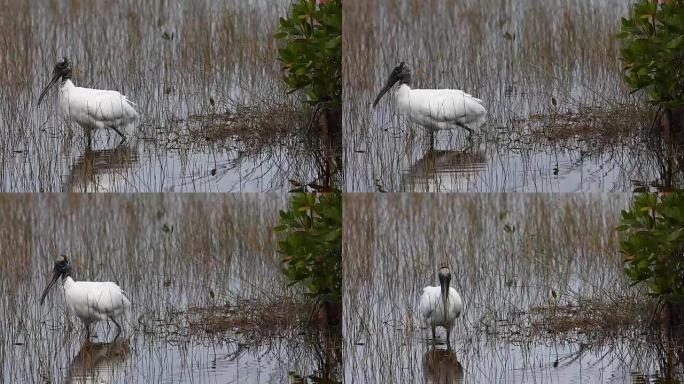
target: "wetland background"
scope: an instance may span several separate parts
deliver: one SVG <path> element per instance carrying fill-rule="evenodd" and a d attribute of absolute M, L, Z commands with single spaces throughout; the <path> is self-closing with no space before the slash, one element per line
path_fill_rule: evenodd
<path fill-rule="evenodd" d="M 373 2 L 350 0 L 344 3 L 343 87 L 346 96 L 343 123 L 346 176 L 346 191 L 461 191 L 571 192 L 628 191 L 671 184 L 673 180 L 681 180 L 677 153 L 669 153 L 659 134 L 648 129 L 655 118 L 639 94 L 631 94 L 624 82 L 617 37 L 621 16 L 627 16 L 631 0 L 544 0 L 426 1 L 392 0 Z M 428 132 L 395 112 L 393 98 L 384 99 L 374 111 L 371 104 L 390 72 L 402 60 L 413 69 L 412 88 L 458 88 L 483 99 L 489 118 L 481 134 L 475 136 L 473 147 L 468 147 L 465 132 L 438 132 L 434 150 L 428 150 Z"/>
<path fill-rule="evenodd" d="M 6 0 L 0 3 L 0 51 L 0 64 L 4 69 L 0 78 L 0 96 L 5 101 L 0 109 L 0 191 L 47 191 L 174 192 L 189 191 L 280 191 L 289 189 L 288 179 L 310 182 L 317 180 L 321 172 L 323 152 L 341 153 L 341 143 L 324 138 L 311 125 L 311 112 L 296 95 L 288 94 L 277 57 L 278 42 L 273 38 L 278 26 L 278 18 L 286 14 L 290 0 L 224 1 L 87 1 L 55 0 L 40 2 Z M 120 147 L 116 133 L 97 131 L 92 149 L 86 149 L 81 127 L 60 117 L 56 91 L 49 93 L 43 106 L 36 108 L 37 97 L 47 82 L 53 65 L 65 55 L 74 65 L 73 80 L 77 86 L 118 90 L 137 104 L 141 119 L 135 139 Z M 336 170 L 332 178 L 339 184 L 341 176 Z"/>
<path fill-rule="evenodd" d="M 319 330 L 310 323 L 316 320 L 315 310 L 297 286 L 291 287 L 281 272 L 281 255 L 276 252 L 277 237 L 272 228 L 278 223 L 278 210 L 288 208 L 288 196 L 272 194 L 236 194 L 70 195 L 0 194 L 0 272 L 0 289 L 5 293 L 0 300 L 0 377 L 3 382 L 110 382 L 124 383 L 173 382 L 284 382 L 304 378 L 341 377 L 341 354 L 339 337 Z M 67 254 L 73 263 L 75 280 L 115 281 L 127 292 L 133 306 L 118 343 L 111 343 L 116 329 L 101 322 L 93 330 L 97 337 L 92 344 L 86 344 L 81 322 L 67 308 L 61 289 L 52 290 L 42 307 L 37 301 L 48 280 L 54 259 L 61 253 Z"/>
<path fill-rule="evenodd" d="M 625 194 L 401 194 L 346 194 L 345 199 L 344 250 L 344 295 L 343 344 L 345 383 L 380 382 L 559 382 L 657 382 L 668 368 L 655 313 L 655 300 L 648 299 L 645 290 L 632 286 L 623 271 L 623 256 L 618 251 L 617 227 L 621 210 L 627 207 L 632 196 Z M 436 271 L 442 263 L 448 263 L 452 271 L 451 285 L 461 293 L 465 308 L 452 333 L 453 354 L 446 354 L 442 343 L 433 348 L 417 311 L 419 298 L 424 286 L 437 284 Z M 682 366 L 675 366 L 674 377 L 683 377 Z M 443 344 L 443 330 L 437 333 Z"/>

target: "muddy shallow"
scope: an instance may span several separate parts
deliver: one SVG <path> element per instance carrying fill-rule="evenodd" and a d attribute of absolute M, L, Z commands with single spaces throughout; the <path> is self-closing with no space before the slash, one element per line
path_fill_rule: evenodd
<path fill-rule="evenodd" d="M 517 383 L 540 382 L 629 382 L 631 377 L 658 375 L 662 368 L 655 330 L 647 325 L 654 308 L 642 292 L 631 287 L 623 273 L 614 230 L 620 212 L 629 200 L 627 195 L 478 194 L 474 195 L 377 195 L 347 195 L 345 200 L 344 307 L 344 327 L 345 382 L 362 383 L 386 380 L 397 382 L 494 382 Z M 465 309 L 452 334 L 453 354 L 446 354 L 444 330 L 438 330 L 438 344 L 433 345 L 417 311 L 420 293 L 424 286 L 437 284 L 436 271 L 440 263 L 450 263 L 452 271 L 452 285 L 461 293 Z"/>
<path fill-rule="evenodd" d="M 275 106 L 286 106 L 291 111 L 303 109 L 295 95 L 289 95 L 282 81 L 274 37 L 279 17 L 286 12 L 289 1 L 261 0 L 248 2 L 209 3 L 152 1 L 135 3 L 115 2 L 110 5 L 113 12 L 101 12 L 97 3 L 61 1 L 43 3 L 21 2 L 12 6 L 18 11 L 0 16 L 0 30 L 6 31 L 0 39 L 6 76 L 0 77 L 0 97 L 6 101 L 0 108 L 0 191 L 112 191 L 116 192 L 225 191 L 282 191 L 291 187 L 287 180 L 314 181 L 318 174 L 316 154 L 322 145 L 302 133 L 310 119 L 273 111 Z M 121 91 L 137 104 L 141 118 L 126 148 L 117 148 L 119 138 L 114 132 L 96 131 L 92 151 L 87 151 L 84 134 L 79 126 L 60 117 L 56 90 L 51 91 L 39 108 L 36 104 L 38 96 L 49 80 L 53 65 L 67 55 L 74 65 L 73 81 L 78 86 Z M 221 135 L 220 140 L 206 140 L 202 131 L 211 129 L 206 125 L 191 121 L 193 117 L 231 113 L 240 109 L 253 109 L 288 128 L 287 134 L 278 135 L 258 122 L 240 132 Z M 226 118 L 225 126 L 234 123 Z"/>
<path fill-rule="evenodd" d="M 629 119 L 619 117 L 604 124 L 614 126 L 598 140 L 611 145 L 596 145 L 596 136 L 576 124 L 563 124 L 575 134 L 548 138 L 546 133 L 558 125 L 556 114 L 578 113 L 579 122 L 589 117 L 580 113 L 588 107 L 608 112 L 621 105 L 630 105 L 632 110 L 641 102 L 638 95 L 631 95 L 622 82 L 622 64 L 619 60 L 616 33 L 631 1 L 602 0 L 584 1 L 444 1 L 389 1 L 371 2 L 351 0 L 344 3 L 345 18 L 343 64 L 346 101 L 343 123 L 347 191 L 568 192 L 629 191 L 643 184 L 661 183 L 668 173 L 663 168 L 662 147 L 647 144 L 657 133 L 642 132 L 652 121 L 647 110 Z M 436 136 L 435 153 L 430 151 L 427 131 L 396 112 L 392 92 L 373 109 L 371 104 L 392 70 L 401 60 L 412 68 L 412 88 L 460 88 L 483 100 L 488 112 L 488 122 L 470 143 L 464 131 L 440 131 Z M 592 130 L 604 131 L 599 125 Z"/>
<path fill-rule="evenodd" d="M 280 257 L 275 251 L 275 237 L 271 229 L 277 222 L 278 210 L 287 207 L 286 196 L 267 194 L 186 195 L 170 194 L 138 195 L 6 195 L 0 198 L 3 214 L 0 220 L 1 289 L 5 293 L 0 300 L 0 335 L 1 377 L 6 382 L 264 382 L 283 382 L 293 375 L 322 376 L 321 370 L 333 377 L 340 375 L 339 341 L 331 341 L 307 322 L 312 312 L 300 290 L 288 286 L 280 271 Z M 86 343 L 81 322 L 68 310 L 60 289 L 53 289 L 42 307 L 37 301 L 50 276 L 53 260 L 62 252 L 72 259 L 75 280 L 116 281 L 128 294 L 133 305 L 121 336 L 114 345 L 115 327 L 100 323 L 92 329 L 97 336 L 90 345 Z M 210 320 L 230 313 L 230 320 Z M 260 312 L 272 320 L 262 322 Z"/>

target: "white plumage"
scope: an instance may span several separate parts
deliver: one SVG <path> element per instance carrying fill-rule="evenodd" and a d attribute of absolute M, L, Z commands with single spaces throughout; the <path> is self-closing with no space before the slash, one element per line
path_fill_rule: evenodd
<path fill-rule="evenodd" d="M 66 301 L 78 317 L 88 326 L 92 323 L 100 320 L 107 321 L 121 317 L 130 306 L 130 302 L 121 288 L 116 284 L 112 282 L 75 282 L 71 277 L 67 277 L 63 282 L 64 292 Z"/>
<path fill-rule="evenodd" d="M 451 276 L 449 269 L 443 266 L 439 273 L 440 286 L 429 286 L 424 288 L 420 299 L 419 310 L 422 317 L 425 323 L 432 331 L 433 340 L 436 339 L 436 327 L 440 326 L 446 329 L 447 333 L 447 344 L 450 348 L 450 333 L 455 324 L 455 320 L 459 317 L 463 310 L 463 303 L 459 294 L 453 287 L 449 287 Z"/>
<path fill-rule="evenodd" d="M 455 325 L 455 321 L 460 315 L 463 309 L 463 305 L 459 294 L 453 287 L 449 288 L 449 297 L 447 301 L 447 307 L 445 311 L 441 293 L 441 288 L 438 286 L 428 286 L 423 289 L 420 301 L 420 312 L 428 327 L 433 328 L 440 326 L 450 330 Z"/>
<path fill-rule="evenodd" d="M 425 89 L 412 89 L 406 84 L 402 84 L 396 93 L 397 105 L 401 112 L 406 113 L 413 122 L 429 129 L 454 129 L 463 128 L 469 130 L 477 129 L 485 123 L 486 117 L 486 110 L 482 104 L 482 100 L 460 90 L 442 89 L 435 90 Z"/>
<path fill-rule="evenodd" d="M 91 131 L 98 129 L 112 129 L 122 137 L 122 141 L 126 141 L 126 134 L 133 134 L 138 114 L 135 108 L 136 104 L 120 93 L 116 91 L 92 89 L 75 86 L 71 80 L 71 63 L 64 57 L 64 61 L 57 63 L 53 71 L 53 78 L 40 95 L 38 105 L 42 102 L 48 90 L 61 79 L 59 90 L 59 105 L 64 115 L 80 125 L 86 134 L 89 147 L 91 143 Z"/>
<path fill-rule="evenodd" d="M 66 302 L 76 315 L 85 324 L 87 336 L 90 336 L 90 324 L 99 321 L 113 321 L 120 334 L 121 328 L 117 319 L 125 315 L 130 308 L 131 304 L 124 291 L 116 284 L 112 282 L 75 282 L 71 276 L 71 266 L 66 256 L 62 255 L 56 260 L 52 279 L 41 296 L 40 303 L 42 305 L 49 290 L 61 278 Z"/>
<path fill-rule="evenodd" d="M 138 116 L 134 103 L 117 91 L 113 91 L 76 87 L 71 80 L 62 81 L 59 91 L 59 104 L 65 116 L 74 121 L 87 131 L 96 129 L 113 128 L 127 132 L 132 132 L 134 123 Z"/>

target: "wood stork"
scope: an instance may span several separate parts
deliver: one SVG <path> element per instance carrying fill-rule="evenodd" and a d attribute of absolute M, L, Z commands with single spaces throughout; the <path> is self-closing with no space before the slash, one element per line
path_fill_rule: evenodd
<path fill-rule="evenodd" d="M 55 65 L 52 79 L 39 96 L 38 103 L 39 106 L 49 89 L 62 79 L 59 88 L 59 102 L 61 109 L 66 116 L 80 125 L 86 133 L 89 148 L 91 144 L 91 130 L 107 128 L 113 130 L 121 136 L 123 142 L 127 139 L 122 131 L 133 131 L 135 120 L 139 117 L 135 108 L 136 104 L 117 91 L 101 90 L 80 87 L 76 87 L 71 80 L 72 74 L 72 67 L 70 62 L 66 57 Z"/>
<path fill-rule="evenodd" d="M 485 122 L 487 112 L 481 100 L 461 90 L 443 89 L 411 89 L 409 85 L 411 78 L 411 69 L 402 61 L 391 73 L 385 85 L 379 93 L 373 103 L 374 109 L 382 98 L 398 81 L 400 85 L 396 95 L 396 102 L 400 112 L 408 114 L 411 121 L 428 129 L 432 148 L 434 141 L 434 131 L 441 129 L 449 130 L 462 128 L 472 134 L 474 129 L 479 129 Z"/>
<path fill-rule="evenodd" d="M 42 305 L 48 292 L 61 277 L 66 301 L 75 313 L 85 325 L 87 337 L 90 338 L 90 324 L 100 320 L 105 321 L 111 320 L 117 327 L 117 338 L 121 332 L 121 326 L 115 319 L 124 315 L 131 305 L 123 290 L 116 284 L 112 282 L 75 282 L 71 276 L 72 270 L 70 262 L 65 255 L 60 255 L 55 262 L 53 270 L 53 276 L 50 282 L 43 292 L 39 302 Z"/>
<path fill-rule="evenodd" d="M 425 287 L 421 297 L 419 309 L 427 325 L 431 328 L 432 332 L 433 341 L 436 340 L 436 327 L 440 326 L 446 329 L 447 335 L 447 348 L 450 349 L 450 333 L 455 323 L 455 321 L 460 315 L 463 309 L 463 304 L 459 293 L 452 287 L 450 287 L 451 274 L 448 267 L 441 267 L 438 274 L 440 287 L 432 286 Z"/>

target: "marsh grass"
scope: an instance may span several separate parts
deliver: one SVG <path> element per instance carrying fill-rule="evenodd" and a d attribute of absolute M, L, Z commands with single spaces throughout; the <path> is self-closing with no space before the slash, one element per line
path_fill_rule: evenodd
<path fill-rule="evenodd" d="M 548 303 L 536 306 L 514 313 L 508 318 L 490 319 L 497 322 L 498 328 L 494 331 L 484 327 L 477 330 L 497 339 L 513 343 L 528 342 L 547 342 L 552 341 L 600 345 L 605 342 L 617 343 L 621 339 L 636 334 L 656 334 L 658 326 L 654 320 L 655 302 L 644 298 L 626 296 L 620 297 L 577 297 L 562 303 Z M 497 313 L 491 313 L 493 317 Z"/>
<path fill-rule="evenodd" d="M 622 377 L 631 370 L 648 373 L 658 371 L 656 326 L 652 324 L 653 305 L 642 291 L 631 286 L 622 272 L 622 257 L 617 251 L 618 237 L 615 231 L 620 212 L 628 203 L 628 196 L 608 194 L 407 194 L 402 195 L 358 194 L 345 197 L 344 254 L 344 326 L 345 380 L 371 383 L 381 377 L 397 381 L 425 382 L 430 367 L 423 365 L 424 355 L 434 349 L 417 309 L 422 287 L 436 284 L 436 268 L 443 264 L 451 265 L 452 285 L 462 296 L 465 308 L 451 336 L 455 355 L 464 368 L 465 381 L 483 382 L 496 381 L 510 382 L 557 377 L 559 381 L 593 380 L 606 374 Z M 438 339 L 443 342 L 444 334 L 438 331 Z M 554 362 L 566 368 L 555 370 Z"/>
<path fill-rule="evenodd" d="M 244 129 L 251 129 L 264 113 L 270 113 L 282 131 L 289 127 L 291 135 L 299 134 L 308 121 L 302 121 L 296 108 L 289 112 L 282 109 L 299 102 L 297 95 L 289 95 L 282 82 L 275 39 L 278 17 L 286 11 L 289 1 L 231 1 L 223 3 L 150 1 L 138 2 L 116 1 L 105 4 L 81 1 L 52 0 L 45 2 L 5 2 L 0 20 L 0 62 L 4 68 L 0 73 L 0 97 L 7 101 L 0 109 L 0 185 L 3 191 L 63 191 L 63 180 L 82 151 L 83 143 L 81 128 L 60 118 L 55 91 L 48 95 L 45 105 L 36 108 L 37 96 L 46 83 L 56 61 L 67 55 L 74 62 L 74 84 L 86 87 L 119 90 L 135 102 L 142 117 L 136 135 L 142 141 L 135 146 L 142 160 L 135 167 L 111 170 L 106 185 L 116 191 L 152 191 L 281 190 L 289 187 L 287 179 L 314 179 L 312 154 L 322 145 L 317 141 L 289 140 L 289 146 L 252 148 L 260 156 L 240 157 L 241 143 L 232 135 L 217 134 L 211 126 L 209 135 L 221 139 L 223 148 L 201 145 L 169 147 L 166 143 L 178 136 L 191 137 L 189 126 L 177 123 L 193 115 L 202 116 L 225 113 L 224 107 L 239 102 L 243 112 L 255 110 L 256 116 L 242 114 Z M 109 148 L 116 145 L 117 139 L 106 131 L 96 135 L 96 145 Z M 209 178 L 217 163 L 238 163 Z M 250 137 L 267 131 L 256 129 Z M 258 145 L 267 138 L 251 141 Z"/>
<path fill-rule="evenodd" d="M 646 126 L 653 121 L 654 114 L 647 108 L 637 105 L 618 105 L 610 108 L 584 107 L 578 110 L 561 113 L 551 113 L 547 115 L 534 115 L 527 119 L 516 120 L 512 126 L 522 131 L 531 131 L 532 134 L 548 140 L 566 141 L 573 138 L 587 141 L 600 140 L 607 143 L 616 141 L 637 133 L 634 126 Z"/>
<path fill-rule="evenodd" d="M 374 111 L 370 105 L 393 67 L 403 60 L 413 69 L 413 88 L 458 88 L 483 99 L 488 112 L 488 121 L 471 149 L 463 132 L 440 132 L 437 138 L 437 150 L 480 150 L 487 156 L 487 167 L 467 176 L 436 170 L 429 191 L 488 192 L 511 191 L 627 191 L 633 188 L 632 179 L 648 183 L 661 177 L 656 153 L 644 150 L 639 144 L 650 134 L 650 110 L 636 106 L 642 102 L 639 94 L 631 95 L 622 81 L 622 65 L 619 60 L 617 34 L 621 16 L 627 12 L 631 1 L 540 1 L 496 0 L 455 2 L 440 0 L 421 1 L 397 0 L 370 2 L 352 0 L 344 3 L 343 88 L 349 102 L 345 104 L 343 122 L 347 191 L 374 191 L 379 184 L 385 191 L 426 191 L 424 186 L 403 183 L 404 173 L 424 157 L 428 133 L 395 112 L 393 97 L 386 97 Z M 530 144 L 500 140 L 500 136 L 520 136 L 520 130 L 534 127 L 551 130 L 538 133 L 556 138 L 553 142 Z M 574 142 L 578 138 L 592 141 L 596 130 L 615 133 L 612 145 L 578 148 Z M 594 121 L 586 124 L 567 124 L 567 113 Z M 630 111 L 631 121 L 612 113 L 631 105 L 636 107 Z M 554 123 L 538 126 L 537 116 L 558 116 Z M 566 148 L 559 142 L 570 139 Z M 620 117 L 608 122 L 609 116 Z M 605 118 L 593 120 L 603 113 Z"/>
<path fill-rule="evenodd" d="M 652 147 L 660 141 L 658 137 L 652 138 L 644 137 L 643 132 L 634 127 L 649 127 L 654 121 L 655 113 L 646 107 L 633 104 L 626 104 L 606 107 L 583 107 L 565 112 L 551 112 L 547 114 L 536 114 L 526 118 L 513 120 L 508 128 L 498 130 L 487 134 L 486 140 L 505 146 L 512 152 L 526 150 L 523 148 L 530 148 L 539 151 L 580 151 L 585 155 L 599 157 L 605 154 L 618 153 L 620 148 L 639 147 L 647 147 L 646 153 L 656 150 Z M 651 162 L 657 161 L 658 156 L 650 155 Z M 650 129 L 648 133 L 658 136 L 656 130 Z M 634 157 L 640 158 L 635 152 Z"/>
<path fill-rule="evenodd" d="M 132 356 L 114 370 L 119 382 L 148 382 L 152 376 L 161 380 L 168 378 L 206 382 L 213 358 L 222 367 L 215 376 L 229 381 L 242 366 L 241 377 L 272 377 L 278 381 L 287 377 L 288 371 L 313 372 L 318 365 L 318 347 L 310 345 L 317 336 L 304 337 L 299 334 L 316 334 L 315 327 L 302 320 L 308 315 L 306 301 L 297 289 L 289 288 L 280 273 L 280 258 L 275 249 L 276 238 L 271 229 L 277 224 L 277 211 L 287 206 L 287 196 L 272 194 L 97 194 L 93 195 L 5 194 L 0 200 L 4 212 L 0 219 L 0 270 L 5 277 L 0 282 L 0 289 L 5 293 L 0 300 L 0 354 L 3 358 L 0 370 L 5 382 L 59 381 L 83 343 L 83 325 L 67 308 L 59 288 L 52 290 L 42 307 L 37 301 L 50 276 L 55 256 L 63 253 L 70 256 L 75 280 L 114 281 L 126 291 L 132 303 L 131 315 L 124 321 L 124 338 L 130 340 Z M 111 341 L 115 331 L 113 324 L 101 323 L 93 329 L 98 342 Z M 238 365 L 222 365 L 220 357 L 233 353 L 242 348 Z M 162 336 L 170 330 L 190 336 L 207 335 L 206 329 L 213 330 L 212 337 L 179 337 L 167 340 Z M 171 319 L 170 325 L 155 322 Z M 256 369 L 251 364 L 257 360 L 261 362 Z"/>
<path fill-rule="evenodd" d="M 238 106 L 231 111 L 217 114 L 199 115 L 190 115 L 188 120 L 194 122 L 203 124 L 198 128 L 190 128 L 190 135 L 195 138 L 201 138 L 210 142 L 222 141 L 230 137 L 237 137 L 241 140 L 249 143 L 250 147 L 261 147 L 279 142 L 292 133 L 293 128 L 289 122 L 294 121 L 304 122 L 306 115 L 303 111 L 298 110 L 292 105 L 276 105 L 266 109 L 259 109 L 246 106 Z"/>
<path fill-rule="evenodd" d="M 145 325 L 146 332 L 155 334 L 169 341 L 175 342 L 201 339 L 219 339 L 239 335 L 240 339 L 256 342 L 273 338 L 292 337 L 302 330 L 309 322 L 313 307 L 304 300 L 299 300 L 291 296 L 274 297 L 257 299 L 236 299 L 231 303 L 202 306 L 191 306 L 183 310 L 171 311 L 164 318 L 153 319 L 154 325 Z"/>
<path fill-rule="evenodd" d="M 263 156 L 262 154 L 277 153 L 288 145 L 295 146 L 305 144 L 312 147 L 317 146 L 320 139 L 310 127 L 311 112 L 296 103 L 288 103 L 259 106 L 251 106 L 232 101 L 230 106 L 213 107 L 211 112 L 200 114 L 191 114 L 186 119 L 176 118 L 167 126 L 150 125 L 148 129 L 156 131 L 154 137 L 146 137 L 145 140 L 159 150 L 184 151 L 203 151 L 215 152 L 219 151 L 234 152 L 238 158 L 250 155 L 254 157 Z M 315 154 L 303 150 L 299 155 L 309 161 Z M 312 133 L 309 138 L 304 137 Z M 292 124 L 296 121 L 297 125 Z"/>

